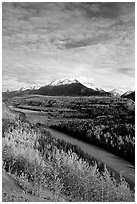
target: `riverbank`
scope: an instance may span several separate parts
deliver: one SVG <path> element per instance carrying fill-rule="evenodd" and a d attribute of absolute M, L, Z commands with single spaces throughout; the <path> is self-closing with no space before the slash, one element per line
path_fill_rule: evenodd
<path fill-rule="evenodd" d="M 71 136 L 56 130 L 52 129 L 48 129 L 53 137 L 63 140 L 72 144 L 75 145 L 79 146 L 82 150 L 83 151 L 93 157 L 105 164 L 113 170 L 119 174 L 122 174 L 133 187 L 135 184 L 135 166 L 129 162 L 107 151 L 94 145 L 88 144 L 75 138 L 71 137 Z"/>

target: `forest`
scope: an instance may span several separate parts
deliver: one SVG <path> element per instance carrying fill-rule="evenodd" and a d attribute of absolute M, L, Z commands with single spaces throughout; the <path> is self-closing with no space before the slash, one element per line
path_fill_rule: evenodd
<path fill-rule="evenodd" d="M 14 114 L 19 116 L 14 118 L 3 117 L 2 125 L 3 135 L 2 143 L 3 147 L 2 153 L 3 163 L 3 169 L 14 176 L 14 178 L 25 191 L 44 199 L 47 191 L 51 192 L 49 200 L 54 201 L 90 201 L 88 202 L 101 201 L 134 201 L 134 188 L 130 186 L 122 175 L 117 175 L 103 163 L 85 153 L 77 146 L 55 138 L 51 135 L 47 128 L 57 129 L 68 134 L 73 137 L 101 147 L 121 156 L 134 163 L 135 153 L 135 108 L 134 103 L 127 99 L 122 99 L 105 97 L 56 97 L 34 96 L 17 97 L 9 100 L 7 98 L 4 102 Z M 25 110 L 36 112 L 37 116 L 41 115 L 48 120 L 39 121 L 39 117 L 22 113 Z M 31 120 L 35 117 L 35 123 Z"/>
<path fill-rule="evenodd" d="M 6 102 L 15 107 L 22 109 L 27 109 L 44 113 L 49 119 L 48 126 L 55 129 L 62 131 L 69 134 L 73 137 L 77 137 L 78 139 L 83 140 L 104 148 L 127 159 L 128 160 L 133 163 L 135 162 L 135 105 L 133 101 L 129 99 L 124 98 L 108 97 L 63 97 L 41 96 L 37 96 L 34 95 L 26 97 L 16 97 L 12 100 Z"/>

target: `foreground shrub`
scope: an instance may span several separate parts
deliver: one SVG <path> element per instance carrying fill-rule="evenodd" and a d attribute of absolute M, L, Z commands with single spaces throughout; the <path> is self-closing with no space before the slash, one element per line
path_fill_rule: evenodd
<path fill-rule="evenodd" d="M 41 133 L 40 129 L 32 127 L 27 123 L 24 123 L 20 121 L 16 121 L 8 130 L 4 132 L 3 143 L 3 168 L 8 172 L 15 175 L 15 177 L 22 186 L 24 190 L 40 197 L 45 197 L 46 195 L 47 189 L 50 190 L 52 197 L 53 201 L 121 201 L 134 201 L 134 192 L 130 190 L 128 185 L 122 177 L 120 183 L 118 183 L 115 178 L 110 176 L 110 174 L 105 167 L 104 172 L 99 172 L 97 164 L 91 165 L 86 161 L 70 150 L 66 152 L 62 149 L 57 148 L 57 141 L 50 136 L 49 132 L 45 131 Z"/>

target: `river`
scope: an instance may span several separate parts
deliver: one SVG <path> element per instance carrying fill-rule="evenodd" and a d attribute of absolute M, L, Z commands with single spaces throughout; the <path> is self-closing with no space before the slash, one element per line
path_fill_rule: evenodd
<path fill-rule="evenodd" d="M 99 160 L 103 163 L 105 164 L 119 174 L 122 172 L 122 174 L 133 186 L 135 183 L 135 166 L 133 165 L 129 162 L 124 159 L 121 158 L 101 148 L 94 145 L 88 144 L 84 142 L 74 138 L 70 136 L 65 133 L 63 133 L 59 131 L 51 129 L 49 129 L 49 130 L 52 135 L 53 136 L 57 138 L 73 144 L 76 145 L 77 145 L 86 153 L 90 155 L 90 156 L 95 158 Z"/>
<path fill-rule="evenodd" d="M 49 130 L 53 137 L 60 139 L 75 145 L 79 146 L 83 151 L 91 156 L 99 160 L 106 165 L 119 174 L 122 172 L 122 174 L 133 187 L 135 184 L 135 166 L 129 162 L 124 159 L 109 152 L 101 148 L 94 145 L 89 144 L 72 137 L 69 135 L 56 130 L 50 129 Z M 12 106 L 12 109 L 25 113 L 27 118 L 30 122 L 41 122 L 43 125 L 45 121 L 46 123 L 47 118 L 43 115 L 45 114 L 41 114 L 36 111 L 25 110 L 14 108 Z"/>

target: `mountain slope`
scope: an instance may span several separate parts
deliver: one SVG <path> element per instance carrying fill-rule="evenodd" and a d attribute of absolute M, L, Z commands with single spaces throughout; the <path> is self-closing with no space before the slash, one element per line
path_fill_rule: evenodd
<path fill-rule="evenodd" d="M 47 196 L 47 199 L 43 199 L 38 197 L 25 192 L 14 179 L 12 176 L 12 175 L 9 174 L 3 170 L 2 173 L 2 198 L 3 202 L 26 202 L 24 201 L 29 202 L 44 202 L 53 201 L 50 199 L 51 198 Z"/>
<path fill-rule="evenodd" d="M 12 98 L 18 96 L 22 96 L 30 94 L 36 94 L 37 93 L 37 89 L 28 89 L 24 90 L 20 89 L 21 90 L 11 91 L 2 92 L 2 100 L 4 101 L 8 98 Z"/>
<path fill-rule="evenodd" d="M 70 83 L 64 83 L 67 81 L 60 82 L 56 84 L 54 83 L 52 83 L 47 86 L 41 87 L 41 88 L 37 90 L 37 94 L 44 95 L 50 95 L 54 96 L 52 95 L 59 96 L 90 96 L 94 95 L 92 96 L 98 95 L 96 96 L 103 95 L 109 95 L 109 93 L 100 91 L 98 90 L 99 91 L 89 88 L 88 88 L 79 82 L 80 81 L 75 80 Z"/>
<path fill-rule="evenodd" d="M 2 102 L 2 119 L 8 119 L 12 121 L 13 120 L 17 118 L 19 116 L 17 114 L 13 112 L 7 107 L 5 103 Z"/>
<path fill-rule="evenodd" d="M 125 98 L 132 99 L 134 102 L 135 100 L 135 91 L 133 91 L 128 94 L 126 94 L 127 92 L 120 97 Z"/>
<path fill-rule="evenodd" d="M 100 91 L 104 92 L 104 90 L 99 87 L 96 86 L 92 83 L 88 81 L 84 82 L 86 81 L 80 81 L 82 80 L 78 81 L 77 79 L 69 78 L 70 79 L 62 78 L 64 79 L 55 80 L 48 84 L 47 85 L 53 86 L 66 85 L 71 84 L 80 83 L 86 87 L 92 89 L 96 91 Z"/>
<path fill-rule="evenodd" d="M 125 97 L 130 94 L 134 92 L 130 90 L 127 91 L 122 94 L 122 97 L 126 96 Z"/>
<path fill-rule="evenodd" d="M 12 122 L 13 121 L 17 119 L 18 121 L 18 119 L 23 120 L 25 119 L 25 114 L 21 112 L 13 110 L 10 109 L 6 104 L 2 102 L 2 120 L 5 121 L 3 120 L 8 120 Z M 4 125 L 4 122 L 2 122 L 2 125 Z"/>

